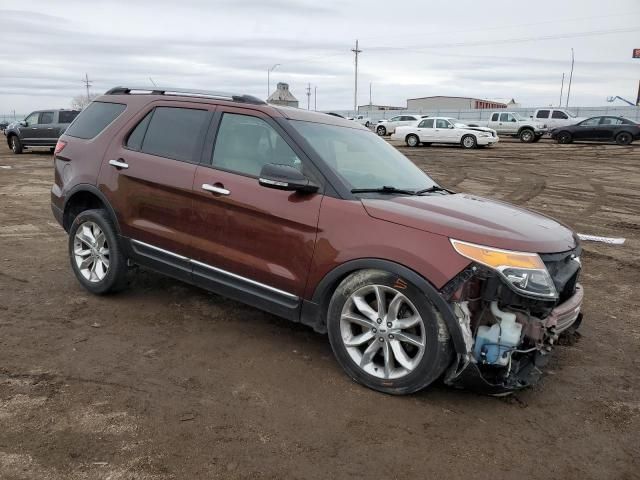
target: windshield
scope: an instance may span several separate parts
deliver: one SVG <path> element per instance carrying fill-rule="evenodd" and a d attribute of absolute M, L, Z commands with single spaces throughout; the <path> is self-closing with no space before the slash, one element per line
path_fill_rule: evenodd
<path fill-rule="evenodd" d="M 404 190 L 423 190 L 434 186 L 435 182 L 395 148 L 372 132 L 358 129 L 294 120 L 290 120 L 291 124 L 305 139 L 330 168 L 345 181 L 350 189 L 372 189 L 386 187 L 393 187 Z"/>
<path fill-rule="evenodd" d="M 513 112 L 511 113 L 517 120 L 521 121 L 528 120 L 524 117 L 523 117 L 516 112 Z"/>

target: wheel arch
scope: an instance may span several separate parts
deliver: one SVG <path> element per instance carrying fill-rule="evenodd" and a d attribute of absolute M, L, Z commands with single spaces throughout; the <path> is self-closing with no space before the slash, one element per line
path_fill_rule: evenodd
<path fill-rule="evenodd" d="M 523 131 L 527 130 L 531 131 L 535 136 L 535 130 L 532 126 L 528 125 L 526 125 L 520 127 L 517 133 L 517 135 L 520 135 Z"/>
<path fill-rule="evenodd" d="M 17 136 L 15 137 L 19 136 L 14 132 L 11 132 L 7 134 L 6 139 L 8 147 L 11 148 L 11 141 L 12 137 Z"/>
<path fill-rule="evenodd" d="M 413 270 L 401 264 L 392 261 L 376 258 L 361 258 L 343 263 L 326 274 L 316 287 L 310 301 L 304 299 L 301 314 L 301 322 L 313 327 L 317 332 L 326 333 L 326 313 L 333 293 L 340 283 L 349 275 L 359 270 L 372 269 L 382 270 L 398 275 L 398 281 L 408 281 L 417 287 L 437 309 L 443 317 L 453 343 L 456 353 L 467 354 L 465 342 L 457 320 L 451 308 L 438 291 L 427 279 Z"/>
<path fill-rule="evenodd" d="M 97 187 L 87 184 L 82 184 L 74 187 L 68 194 L 65 200 L 63 208 L 63 228 L 68 232 L 73 221 L 78 214 L 88 209 L 99 208 L 106 210 L 114 224 L 118 234 L 120 234 L 120 229 L 117 217 L 115 212 L 109 203 L 106 197 Z"/>

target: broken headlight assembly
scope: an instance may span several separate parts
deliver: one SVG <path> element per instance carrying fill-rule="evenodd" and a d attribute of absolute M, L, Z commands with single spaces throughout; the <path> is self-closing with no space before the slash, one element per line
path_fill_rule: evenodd
<path fill-rule="evenodd" d="M 477 263 L 496 271 L 509 287 L 518 294 L 529 297 L 541 299 L 555 300 L 559 297 L 554 283 L 545 265 L 537 253 L 520 252 L 479 245 L 454 239 L 450 239 L 451 244 L 459 254 Z"/>

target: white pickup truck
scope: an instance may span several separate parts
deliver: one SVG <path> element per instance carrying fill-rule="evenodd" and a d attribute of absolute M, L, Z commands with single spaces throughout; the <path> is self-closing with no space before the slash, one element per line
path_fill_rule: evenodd
<path fill-rule="evenodd" d="M 503 136 L 511 136 L 520 138 L 521 141 L 527 143 L 539 141 L 548 130 L 546 123 L 534 119 L 522 117 L 516 112 L 501 111 L 492 113 L 489 121 L 465 121 L 471 127 L 487 127 L 497 131 L 498 135 Z"/>
<path fill-rule="evenodd" d="M 363 115 L 358 115 L 354 117 L 350 117 L 347 119 L 354 121 L 363 125 L 368 128 L 371 124 L 372 123 L 370 119 L 371 118 L 366 117 Z"/>
<path fill-rule="evenodd" d="M 560 127 L 577 124 L 581 121 L 586 119 L 586 117 L 577 117 L 565 109 L 553 108 L 548 108 L 544 109 L 537 109 L 531 118 L 537 121 L 545 123 L 549 130 Z"/>

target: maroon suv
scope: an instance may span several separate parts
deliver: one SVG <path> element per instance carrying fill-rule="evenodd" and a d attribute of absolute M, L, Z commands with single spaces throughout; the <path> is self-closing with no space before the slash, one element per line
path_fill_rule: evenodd
<path fill-rule="evenodd" d="M 56 145 L 52 207 L 54 215 L 69 234 L 69 253 L 74 274 L 85 288 L 98 295 L 125 287 L 128 268 L 136 263 L 327 333 L 338 362 L 354 380 L 379 391 L 400 394 L 415 392 L 442 376 L 447 384 L 474 387 L 496 394 L 524 387 L 535 381 L 558 335 L 580 323 L 583 292 L 577 281 L 581 266 L 579 242 L 571 230 L 549 218 L 500 202 L 444 189 L 390 145 L 360 125 L 331 115 L 268 105 L 252 96 L 171 89 L 118 88 L 111 90 L 86 107 Z"/>

